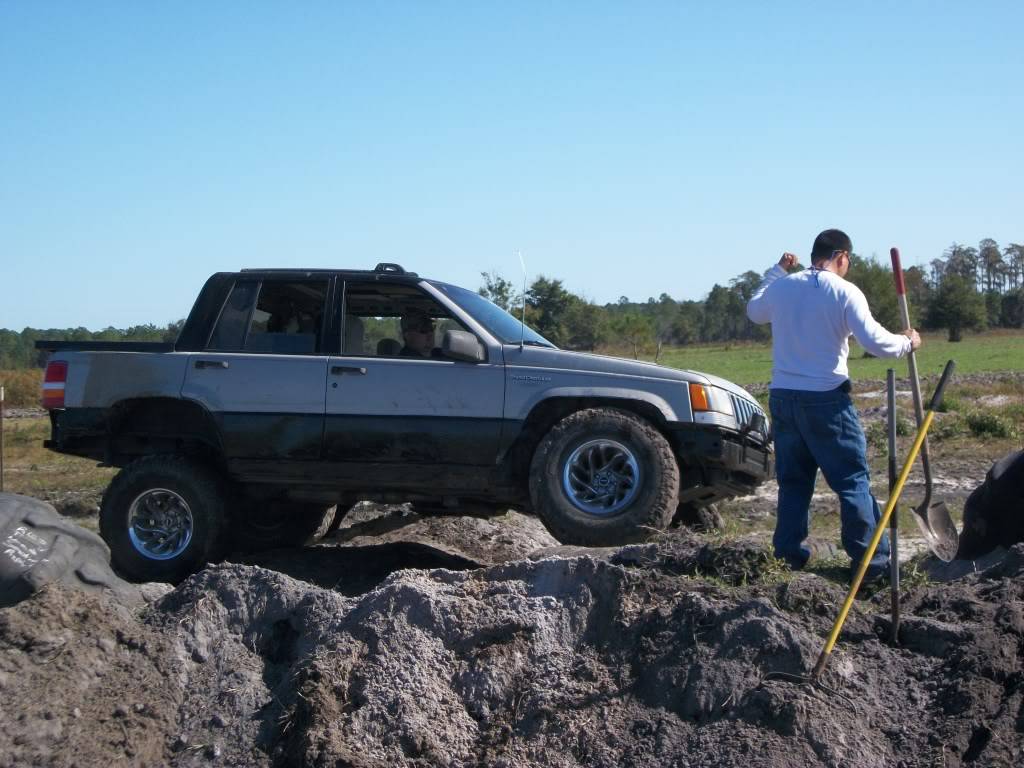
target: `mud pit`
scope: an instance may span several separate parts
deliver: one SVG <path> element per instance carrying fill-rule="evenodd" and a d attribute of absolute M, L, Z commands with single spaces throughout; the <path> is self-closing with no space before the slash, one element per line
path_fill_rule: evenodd
<path fill-rule="evenodd" d="M 888 592 L 857 603 L 825 676 L 828 691 L 763 678 L 769 670 L 800 674 L 812 667 L 844 594 L 843 587 L 809 573 L 782 579 L 757 540 L 714 544 L 681 531 L 656 544 L 604 550 L 558 548 L 532 518 L 421 518 L 399 508 L 385 515 L 357 511 L 329 547 L 263 554 L 257 564 L 221 564 L 198 574 L 139 611 L 102 597 L 53 586 L 0 614 L 0 765 L 475 766 L 830 766 L 1019 765 L 1024 758 L 1024 545 L 1018 545 L 990 570 L 952 583 L 918 588 L 906 596 L 901 648 L 887 645 Z"/>

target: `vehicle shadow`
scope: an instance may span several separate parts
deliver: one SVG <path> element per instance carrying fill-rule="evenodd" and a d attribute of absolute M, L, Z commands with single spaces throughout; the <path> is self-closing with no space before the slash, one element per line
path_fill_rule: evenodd
<path fill-rule="evenodd" d="M 305 582 L 349 596 L 357 596 L 372 590 L 394 572 L 407 569 L 426 569 L 441 568 L 460 571 L 482 567 L 481 563 L 422 544 L 411 542 L 398 542 L 367 546 L 331 546 L 304 548 L 278 549 L 237 558 L 236 562 L 267 568 Z"/>

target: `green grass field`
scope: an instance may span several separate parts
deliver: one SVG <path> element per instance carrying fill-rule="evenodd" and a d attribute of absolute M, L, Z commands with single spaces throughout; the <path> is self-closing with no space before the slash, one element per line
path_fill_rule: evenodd
<path fill-rule="evenodd" d="M 938 377 L 948 359 L 956 360 L 956 372 L 961 375 L 984 372 L 1024 371 L 1024 331 L 994 331 L 964 337 L 963 342 L 951 343 L 947 341 L 945 333 L 925 334 L 923 344 L 916 356 L 921 377 Z M 670 367 L 703 371 L 720 376 L 742 385 L 769 382 L 771 375 L 771 344 L 733 344 L 669 348 L 663 351 L 659 363 Z M 851 377 L 855 380 L 862 379 L 884 380 L 888 367 L 893 367 L 899 377 L 907 376 L 907 362 L 903 360 L 864 358 L 862 349 L 855 344 L 851 346 L 849 364 Z"/>
<path fill-rule="evenodd" d="M 964 341 L 954 344 L 947 341 L 945 333 L 924 334 L 924 343 L 918 354 L 918 367 L 922 377 L 938 377 L 948 359 L 955 359 L 959 375 L 983 372 L 1024 371 L 1024 331 L 991 331 L 985 333 L 965 336 Z M 669 367 L 706 371 L 743 385 L 769 382 L 771 374 L 771 344 L 728 343 L 724 344 L 665 348 L 658 362 Z M 42 370 L 19 371 L 0 371 L 0 384 L 5 385 L 7 407 L 35 406 L 39 404 Z M 893 367 L 901 378 L 907 374 L 906 361 L 864 358 L 861 348 L 855 344 L 851 346 L 849 365 L 852 379 L 885 379 L 886 368 Z M 622 348 L 612 348 L 606 353 L 630 358 L 633 353 Z M 641 360 L 653 360 L 653 350 L 648 350 L 640 355 Z"/>

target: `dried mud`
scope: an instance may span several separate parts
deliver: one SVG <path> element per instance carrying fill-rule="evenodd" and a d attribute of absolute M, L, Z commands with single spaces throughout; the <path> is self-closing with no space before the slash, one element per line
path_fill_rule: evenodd
<path fill-rule="evenodd" d="M 481 565 L 482 558 L 416 542 L 351 545 L 344 531 L 329 547 L 264 554 L 264 565 L 316 561 L 303 580 L 256 564 L 226 563 L 208 568 L 141 610 L 130 610 L 108 598 L 56 586 L 0 613 L 0 765 L 467 766 L 828 766 L 1019 765 L 1024 755 L 1024 545 L 1017 545 L 989 570 L 946 584 L 919 587 L 906 593 L 900 645 L 888 644 L 888 593 L 857 602 L 819 688 L 766 677 L 770 671 L 801 675 L 814 665 L 845 588 L 811 573 L 782 577 L 757 540 L 717 543 L 681 531 L 659 543 L 603 550 L 544 547 L 531 558 Z M 490 523 L 457 518 L 464 534 L 474 529 L 481 541 Z M 537 531 L 511 524 L 529 540 Z"/>

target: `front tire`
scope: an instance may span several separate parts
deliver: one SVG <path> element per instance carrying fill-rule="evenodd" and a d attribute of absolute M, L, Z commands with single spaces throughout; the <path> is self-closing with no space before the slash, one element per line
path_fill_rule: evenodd
<path fill-rule="evenodd" d="M 534 507 L 549 531 L 562 543 L 591 546 L 611 546 L 645 540 L 670 524 L 677 506 L 679 483 L 679 469 L 668 440 L 649 423 L 632 413 L 608 408 L 594 408 L 576 412 L 558 422 L 542 440 L 533 457 L 530 474 L 530 492 Z"/>
<path fill-rule="evenodd" d="M 223 526 L 225 497 L 223 482 L 212 470 L 199 463 L 183 457 L 158 455 L 141 458 L 121 470 L 104 493 L 99 514 L 100 533 L 110 548 L 112 564 L 119 573 L 136 582 L 154 581 L 176 583 L 202 567 L 217 554 Z"/>

